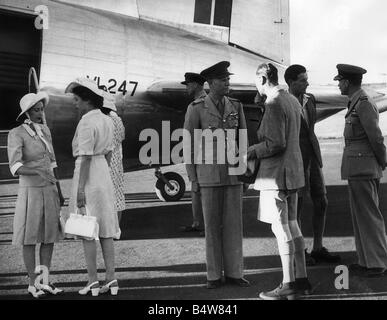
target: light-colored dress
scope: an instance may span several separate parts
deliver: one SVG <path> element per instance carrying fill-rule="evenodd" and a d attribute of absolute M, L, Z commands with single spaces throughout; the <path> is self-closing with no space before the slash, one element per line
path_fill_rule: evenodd
<path fill-rule="evenodd" d="M 111 161 L 110 166 L 110 172 L 112 179 L 114 187 L 115 203 L 115 207 L 116 211 L 121 211 L 125 210 L 124 182 L 123 165 L 122 160 L 123 162 L 122 147 L 122 142 L 125 138 L 125 128 L 120 117 L 112 110 L 109 115 L 113 121 L 114 126 L 113 141 L 113 148 Z"/>
<path fill-rule="evenodd" d="M 56 242 L 61 239 L 60 222 L 59 218 L 60 214 L 60 204 L 59 197 L 56 185 L 49 182 L 38 175 L 19 175 L 19 186 L 13 225 L 13 236 L 12 243 L 15 245 L 34 245 L 38 243 L 43 243 L 47 244 Z M 56 167 L 56 163 L 52 143 L 50 131 L 46 125 L 34 124 L 37 129 L 33 130 L 28 124 L 23 124 L 11 130 L 8 136 L 8 156 L 11 173 L 15 176 L 18 169 L 23 166 L 30 168 L 34 168 L 48 171 L 52 173 L 52 169 Z M 43 140 L 36 134 L 39 130 Z"/>
<path fill-rule="evenodd" d="M 79 180 L 81 156 L 91 156 L 90 169 L 85 185 L 85 190 L 86 206 L 90 215 L 97 217 L 97 221 L 99 225 L 99 238 L 112 238 L 119 239 L 121 232 L 119 226 L 117 215 L 114 205 L 114 189 L 105 155 L 112 151 L 113 133 L 113 124 L 112 120 L 98 109 L 94 109 L 83 116 L 77 127 L 72 143 L 73 156 L 77 158 L 75 165 L 68 213 L 62 217 L 66 220 L 70 213 L 75 213 L 77 209 L 77 195 Z"/>

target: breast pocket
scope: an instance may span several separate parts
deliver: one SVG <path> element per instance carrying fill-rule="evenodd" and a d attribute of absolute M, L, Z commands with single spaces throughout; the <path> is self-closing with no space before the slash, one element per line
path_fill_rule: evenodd
<path fill-rule="evenodd" d="M 231 113 L 227 116 L 226 123 L 227 128 L 232 128 L 234 129 L 238 128 L 239 124 L 239 114 L 236 112 L 232 112 L 234 113 Z"/>
<path fill-rule="evenodd" d="M 360 121 L 360 119 L 358 116 L 352 115 L 346 122 L 346 127 L 349 126 L 350 128 L 350 132 L 352 137 L 360 137 L 365 135 L 365 131 Z"/>

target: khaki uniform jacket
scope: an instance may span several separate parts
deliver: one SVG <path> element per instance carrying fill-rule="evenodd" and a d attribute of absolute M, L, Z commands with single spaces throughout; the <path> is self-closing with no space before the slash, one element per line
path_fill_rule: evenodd
<path fill-rule="evenodd" d="M 361 89 L 352 96 L 349 103 L 349 108 L 345 118 L 345 127 L 344 131 L 345 145 L 342 159 L 341 174 L 343 180 L 349 180 L 380 179 L 382 176 L 382 171 L 386 166 L 386 148 L 384 144 L 384 139 L 379 126 L 379 113 L 377 107 L 365 91 Z"/>
<path fill-rule="evenodd" d="M 188 164 L 186 160 L 186 168 L 190 182 L 198 182 L 200 186 L 208 187 L 232 185 L 241 185 L 236 176 L 228 174 L 231 166 L 227 161 L 227 150 L 224 151 L 226 155 L 222 157 L 218 156 L 217 152 L 219 140 L 214 137 L 211 141 L 206 140 L 201 146 L 202 150 L 206 150 L 206 144 L 209 143 L 210 147 L 213 151 L 213 164 L 206 164 L 205 159 L 206 155 L 204 151 L 200 160 L 196 157 L 202 153 L 195 154 L 195 141 L 200 144 L 201 139 L 195 139 L 194 129 L 199 129 L 204 130 L 209 129 L 209 132 L 221 131 L 225 132 L 226 129 L 234 129 L 235 137 L 238 137 L 237 129 L 247 129 L 242 103 L 238 100 L 227 97 L 224 97 L 224 115 L 222 117 L 210 97 L 206 97 L 197 99 L 189 105 L 186 113 L 184 127 L 191 136 L 184 138 L 184 146 L 185 150 L 189 144 L 191 149 L 184 152 L 185 157 L 189 153 L 191 157 Z M 221 146 L 225 146 L 225 150 L 230 142 L 227 138 L 226 132 Z M 222 165 L 218 160 L 222 158 L 226 160 Z M 238 151 L 236 148 L 234 154 L 235 158 Z M 232 145 L 237 145 L 234 140 Z"/>
<path fill-rule="evenodd" d="M 308 137 L 313 149 L 313 152 L 321 169 L 323 166 L 321 152 L 320 148 L 319 143 L 314 130 L 317 116 L 316 115 L 316 104 L 314 96 L 310 94 L 305 94 L 303 98 L 303 107 L 307 115 L 308 133 Z M 303 138 L 300 134 L 300 146 L 302 143 Z"/>
<path fill-rule="evenodd" d="M 254 146 L 257 157 L 260 161 L 260 165 L 254 187 L 257 190 L 295 190 L 304 186 L 305 182 L 302 158 L 299 143 L 299 138 L 301 115 L 301 106 L 296 98 L 287 92 L 277 87 L 271 95 L 267 97 L 265 111 L 260 128 L 257 133 L 259 143 Z"/>

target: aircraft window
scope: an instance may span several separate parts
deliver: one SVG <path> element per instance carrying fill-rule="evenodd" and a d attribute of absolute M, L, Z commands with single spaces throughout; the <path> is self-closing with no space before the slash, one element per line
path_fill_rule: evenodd
<path fill-rule="evenodd" d="M 216 0 L 215 6 L 214 21 L 214 25 L 222 26 L 226 27 L 230 27 L 231 16 L 232 4 L 232 0 Z"/>
<path fill-rule="evenodd" d="M 195 0 L 195 5 L 194 22 L 199 23 L 221 26 L 230 27 L 231 16 L 232 6 L 232 0 Z"/>
<path fill-rule="evenodd" d="M 211 22 L 211 16 L 212 0 L 195 0 L 194 22 L 199 23 L 210 24 Z"/>

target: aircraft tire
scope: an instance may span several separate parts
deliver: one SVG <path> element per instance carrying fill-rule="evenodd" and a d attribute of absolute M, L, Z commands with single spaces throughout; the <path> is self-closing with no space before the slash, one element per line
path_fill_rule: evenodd
<path fill-rule="evenodd" d="M 174 190 L 169 189 L 162 179 L 157 179 L 155 191 L 159 199 L 165 202 L 171 202 L 180 200 L 184 194 L 186 189 L 185 182 L 181 175 L 174 172 L 168 172 L 163 175 L 175 188 Z"/>

